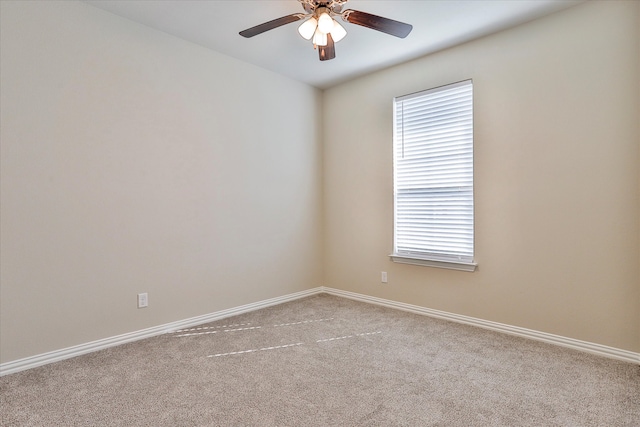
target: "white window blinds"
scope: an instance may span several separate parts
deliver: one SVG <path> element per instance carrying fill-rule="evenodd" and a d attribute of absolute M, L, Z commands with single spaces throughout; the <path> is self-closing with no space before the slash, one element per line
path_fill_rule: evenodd
<path fill-rule="evenodd" d="M 394 143 L 395 255 L 454 262 L 472 263 L 474 254 L 473 150 L 473 93 L 472 80 L 453 84 L 394 99 Z"/>

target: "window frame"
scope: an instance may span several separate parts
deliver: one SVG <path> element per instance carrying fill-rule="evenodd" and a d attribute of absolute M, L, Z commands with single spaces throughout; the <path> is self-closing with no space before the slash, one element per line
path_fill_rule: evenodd
<path fill-rule="evenodd" d="M 393 252 L 389 255 L 392 261 L 399 263 L 459 270 L 471 272 L 475 271 L 477 266 L 475 259 L 475 209 L 474 156 L 474 124 L 473 120 L 474 112 L 473 79 L 468 79 L 461 81 L 444 85 L 406 95 L 395 97 L 393 101 L 393 207 L 394 211 L 393 222 Z M 432 251 L 419 252 L 413 251 L 398 251 L 398 171 L 398 136 L 399 132 L 397 120 L 398 116 L 398 105 L 404 101 L 432 95 L 469 84 L 471 88 L 471 170 L 471 211 L 472 215 L 471 222 L 471 256 L 456 256 L 442 252 Z"/>

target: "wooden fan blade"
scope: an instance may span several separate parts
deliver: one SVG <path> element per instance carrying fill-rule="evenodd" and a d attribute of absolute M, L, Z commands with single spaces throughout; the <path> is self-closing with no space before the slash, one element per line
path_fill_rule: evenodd
<path fill-rule="evenodd" d="M 401 38 L 405 38 L 412 30 L 412 25 L 360 11 L 352 10 L 346 10 L 342 15 L 347 22 L 362 26 L 389 34 Z"/>
<path fill-rule="evenodd" d="M 327 46 L 318 46 L 319 58 L 322 61 L 330 60 L 335 58 L 335 45 L 331 34 L 327 34 Z"/>
<path fill-rule="evenodd" d="M 305 14 L 292 14 L 286 16 L 269 21 L 242 31 L 239 34 L 244 37 L 249 38 L 284 25 L 297 21 L 305 17 Z"/>

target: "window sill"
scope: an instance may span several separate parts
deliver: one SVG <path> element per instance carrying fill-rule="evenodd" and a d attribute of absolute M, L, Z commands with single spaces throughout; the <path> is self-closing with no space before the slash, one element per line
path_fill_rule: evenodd
<path fill-rule="evenodd" d="M 393 262 L 407 264 L 432 267 L 450 269 L 471 272 L 476 271 L 477 263 L 464 261 L 445 260 L 433 258 L 420 257 L 415 255 L 395 254 L 396 253 L 389 255 Z"/>

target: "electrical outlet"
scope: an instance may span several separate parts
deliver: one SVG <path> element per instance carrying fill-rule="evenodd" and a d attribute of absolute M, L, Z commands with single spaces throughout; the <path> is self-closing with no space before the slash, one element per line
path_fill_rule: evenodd
<path fill-rule="evenodd" d="M 146 293 L 139 293 L 137 296 L 138 308 L 144 308 L 148 306 L 148 294 Z"/>
<path fill-rule="evenodd" d="M 388 279 L 387 272 L 383 271 L 381 273 L 381 282 L 384 283 L 388 283 Z"/>

